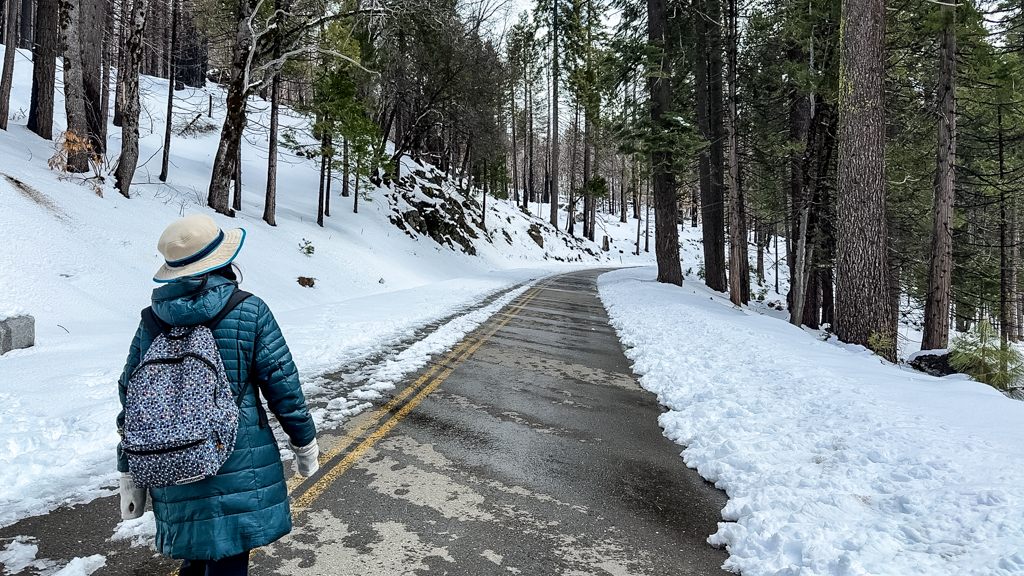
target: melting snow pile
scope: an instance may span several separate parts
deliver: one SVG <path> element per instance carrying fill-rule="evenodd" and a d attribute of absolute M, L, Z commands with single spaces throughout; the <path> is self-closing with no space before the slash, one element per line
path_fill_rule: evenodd
<path fill-rule="evenodd" d="M 599 279 L 600 294 L 643 386 L 670 409 L 659 420 L 667 436 L 687 448 L 681 454 L 688 465 L 729 494 L 723 522 L 709 542 L 729 547 L 728 569 L 747 575 L 1024 575 L 1024 402 L 1012 401 L 989 387 L 960 377 L 935 378 L 885 363 L 865 350 L 823 342 L 785 322 L 733 307 L 728 299 L 689 279 L 682 288 L 655 283 L 655 271 L 648 268 L 612 272 Z"/>

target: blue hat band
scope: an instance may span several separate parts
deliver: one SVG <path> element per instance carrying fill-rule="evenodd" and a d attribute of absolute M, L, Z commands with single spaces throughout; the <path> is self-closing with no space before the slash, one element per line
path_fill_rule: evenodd
<path fill-rule="evenodd" d="M 188 257 L 179 260 L 171 261 L 166 261 L 166 265 L 170 268 L 181 268 L 196 263 L 210 255 L 220 247 L 225 237 L 224 231 L 220 229 L 218 236 L 204 248 L 198 252 Z"/>

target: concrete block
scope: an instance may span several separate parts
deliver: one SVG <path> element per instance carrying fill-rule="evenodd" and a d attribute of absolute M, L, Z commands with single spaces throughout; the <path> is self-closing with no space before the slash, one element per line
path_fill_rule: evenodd
<path fill-rule="evenodd" d="M 12 350 L 27 348 L 33 346 L 35 337 L 34 318 L 28 315 L 20 315 L 5 319 L 0 319 L 0 355 Z"/>

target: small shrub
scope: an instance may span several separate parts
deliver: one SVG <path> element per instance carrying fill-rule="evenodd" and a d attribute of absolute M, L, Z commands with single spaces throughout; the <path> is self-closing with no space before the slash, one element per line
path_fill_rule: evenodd
<path fill-rule="evenodd" d="M 892 335 L 879 332 L 873 332 L 868 339 L 868 348 L 878 355 L 891 360 L 895 359 L 896 353 L 896 342 Z"/>
<path fill-rule="evenodd" d="M 308 257 L 311 257 L 315 252 L 315 247 L 312 242 L 307 239 L 303 238 L 299 245 L 299 251 Z"/>
<path fill-rule="evenodd" d="M 313 288 L 315 286 L 316 278 L 300 276 L 297 279 L 298 284 L 303 287 L 309 288 Z"/>
<path fill-rule="evenodd" d="M 1016 348 L 1008 345 L 1003 346 L 995 329 L 986 321 L 982 321 L 970 332 L 954 340 L 950 356 L 950 364 L 955 370 L 968 374 L 976 380 L 990 385 L 1006 393 L 1011 393 L 1016 389 L 1020 389 L 1024 378 L 1024 358 Z"/>

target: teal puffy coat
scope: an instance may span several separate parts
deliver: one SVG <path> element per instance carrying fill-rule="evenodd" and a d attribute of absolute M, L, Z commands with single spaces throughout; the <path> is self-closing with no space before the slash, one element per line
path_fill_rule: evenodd
<path fill-rule="evenodd" d="M 217 475 L 195 483 L 150 490 L 157 525 L 156 548 L 164 555 L 176 559 L 216 560 L 269 544 L 290 532 L 292 525 L 282 461 L 260 397 L 260 393 L 294 446 L 306 446 L 315 439 L 315 426 L 309 414 L 291 355 L 278 325 L 266 304 L 254 295 L 232 309 L 213 331 L 236 399 L 241 395 L 239 429 L 234 451 Z M 208 322 L 223 308 L 236 286 L 228 280 L 214 275 L 205 284 L 195 279 L 179 280 L 153 290 L 152 309 L 166 324 L 184 326 Z M 153 338 L 142 324 L 135 335 L 118 388 L 123 408 L 128 377 L 139 363 Z M 128 472 L 128 462 L 118 445 L 118 471 Z M 119 430 L 123 428 L 124 411 L 116 418 Z"/>

